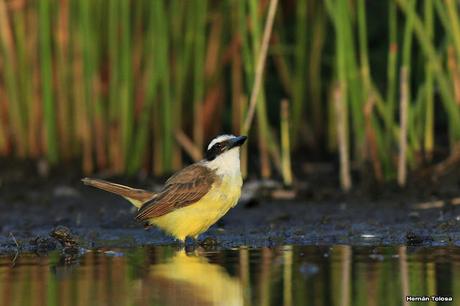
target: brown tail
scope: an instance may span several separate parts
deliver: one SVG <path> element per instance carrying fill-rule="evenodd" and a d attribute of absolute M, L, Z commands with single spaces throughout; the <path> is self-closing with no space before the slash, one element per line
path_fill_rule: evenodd
<path fill-rule="evenodd" d="M 84 178 L 83 177 L 82 181 L 85 185 L 89 185 L 109 192 L 114 193 L 123 197 L 129 201 L 135 206 L 139 208 L 147 201 L 155 197 L 155 193 L 148 191 L 140 189 L 136 189 L 126 186 L 98 179 Z"/>

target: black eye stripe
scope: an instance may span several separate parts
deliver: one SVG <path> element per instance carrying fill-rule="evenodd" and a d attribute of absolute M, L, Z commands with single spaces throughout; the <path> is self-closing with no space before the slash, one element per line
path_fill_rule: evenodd
<path fill-rule="evenodd" d="M 225 147 L 223 143 L 216 143 L 211 149 L 217 150 L 221 150 Z"/>
<path fill-rule="evenodd" d="M 220 142 L 215 144 L 210 148 L 210 149 L 206 151 L 205 158 L 209 161 L 213 160 L 214 159 L 221 153 L 225 151 L 227 142 Z"/>

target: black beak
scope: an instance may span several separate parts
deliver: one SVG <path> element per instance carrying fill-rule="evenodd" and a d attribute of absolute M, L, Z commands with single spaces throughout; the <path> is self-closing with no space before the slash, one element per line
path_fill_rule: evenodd
<path fill-rule="evenodd" d="M 229 149 L 233 148 L 234 147 L 240 146 L 244 144 L 247 138 L 247 136 L 239 136 L 229 140 Z"/>

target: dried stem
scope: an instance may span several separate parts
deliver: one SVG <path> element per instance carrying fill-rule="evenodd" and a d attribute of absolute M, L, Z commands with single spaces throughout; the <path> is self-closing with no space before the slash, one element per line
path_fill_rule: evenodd
<path fill-rule="evenodd" d="M 243 128 L 243 134 L 248 134 L 250 127 L 254 114 L 258 98 L 263 77 L 263 73 L 265 66 L 268 48 L 274 21 L 278 0 L 270 0 L 270 4 L 262 41 L 257 63 L 254 84 L 249 104 L 249 108 Z"/>
<path fill-rule="evenodd" d="M 334 91 L 334 100 L 336 115 L 337 134 L 340 158 L 340 180 L 341 186 L 344 191 L 348 191 L 352 188 L 352 183 L 350 173 L 349 156 L 348 133 L 346 123 L 346 113 L 343 97 L 343 91 L 341 86 L 337 86 Z"/>
<path fill-rule="evenodd" d="M 175 136 L 176 140 L 185 151 L 195 162 L 201 160 L 202 156 L 200 148 L 198 148 L 188 136 L 180 130 L 176 131 Z"/>
<path fill-rule="evenodd" d="M 290 147 L 289 118 L 290 120 L 289 111 L 289 102 L 285 99 L 281 101 L 281 140 L 282 146 L 281 144 L 282 151 L 281 149 L 282 155 L 282 173 L 284 184 L 289 187 L 292 183 L 292 173 L 290 153 Z"/>
<path fill-rule="evenodd" d="M 406 185 L 406 163 L 407 141 L 407 134 L 408 100 L 408 76 L 407 67 L 402 67 L 400 74 L 401 81 L 400 82 L 400 92 L 401 90 L 400 99 L 400 136 L 399 149 L 398 172 L 398 183 L 401 187 Z"/>

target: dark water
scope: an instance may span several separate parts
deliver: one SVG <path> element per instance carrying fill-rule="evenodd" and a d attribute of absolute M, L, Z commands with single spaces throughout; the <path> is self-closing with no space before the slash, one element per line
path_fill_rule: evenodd
<path fill-rule="evenodd" d="M 114 250 L 88 251 L 75 258 L 66 258 L 57 253 L 42 257 L 32 254 L 22 254 L 16 258 L 0 257 L 0 306 L 28 305 L 85 305 L 246 305 L 436 305 L 435 302 L 406 303 L 405 295 L 441 296 L 452 297 L 454 301 L 437 305 L 460 305 L 460 248 L 364 247 L 336 246 L 329 247 L 298 246 L 286 246 L 281 248 L 248 249 L 244 248 L 219 251 L 207 251 L 200 249 L 190 252 L 169 247 L 160 247 Z"/>

